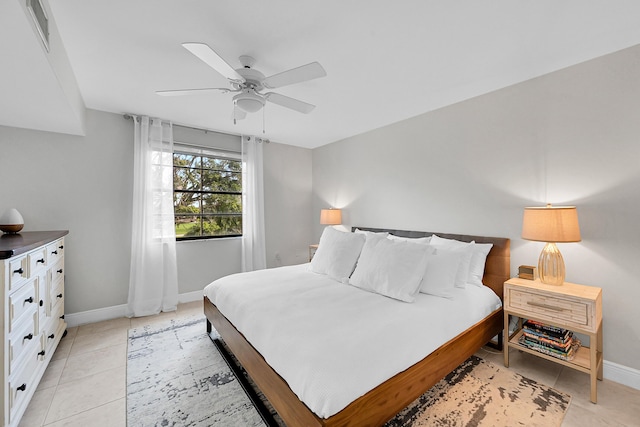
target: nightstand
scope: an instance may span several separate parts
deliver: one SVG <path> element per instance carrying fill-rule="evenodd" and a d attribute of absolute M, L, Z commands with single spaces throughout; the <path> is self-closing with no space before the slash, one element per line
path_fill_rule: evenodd
<path fill-rule="evenodd" d="M 518 327 L 504 342 L 504 365 L 509 367 L 509 349 L 514 348 L 589 374 L 591 381 L 591 402 L 597 403 L 597 379 L 603 379 L 602 326 L 602 288 L 581 285 L 566 282 L 560 286 L 545 284 L 539 281 L 513 278 L 504 283 L 504 333 L 509 334 L 509 315 L 519 317 Z M 522 334 L 522 318 L 535 320 L 550 325 L 589 335 L 590 347 L 580 346 L 573 360 L 568 361 L 541 353 L 520 344 L 518 340 Z"/>
<path fill-rule="evenodd" d="M 318 244 L 311 244 L 313 245 L 309 245 L 309 263 L 312 260 L 318 247 Z"/>

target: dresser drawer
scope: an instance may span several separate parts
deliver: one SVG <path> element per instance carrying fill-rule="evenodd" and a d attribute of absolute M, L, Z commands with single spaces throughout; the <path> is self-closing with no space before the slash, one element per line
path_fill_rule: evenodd
<path fill-rule="evenodd" d="M 63 307 L 64 295 L 64 280 L 59 280 L 51 285 L 51 296 L 50 294 L 51 301 L 51 311 L 55 311 L 57 306 L 62 305 Z"/>
<path fill-rule="evenodd" d="M 22 257 L 9 260 L 9 291 L 12 291 L 18 288 L 28 277 L 28 269 L 27 256 Z"/>
<path fill-rule="evenodd" d="M 55 264 L 53 268 L 51 268 L 51 283 L 54 283 L 59 281 L 63 279 L 64 277 L 64 259 L 60 258 Z M 51 261 L 48 265 L 52 265 Z"/>
<path fill-rule="evenodd" d="M 37 352 L 33 349 L 39 341 L 39 337 L 36 324 L 37 311 L 33 316 L 21 322 L 9 336 L 9 374 L 12 374 L 16 367 L 20 362 L 21 355 L 29 353 L 30 350 L 33 355 Z"/>
<path fill-rule="evenodd" d="M 35 275 L 38 271 L 46 266 L 46 250 L 44 247 L 34 251 L 27 255 L 28 262 L 29 268 L 29 275 L 31 276 Z"/>
<path fill-rule="evenodd" d="M 55 345 L 60 339 L 66 328 L 64 321 L 60 318 L 64 313 L 64 308 L 63 304 L 58 304 L 52 313 L 52 316 L 48 318 L 44 328 L 41 328 L 42 331 L 43 347 L 46 351 L 47 356 L 55 351 Z"/>
<path fill-rule="evenodd" d="M 64 240 L 62 239 L 51 244 L 46 246 L 46 250 L 47 260 L 48 265 L 51 265 L 56 262 L 63 257 L 64 251 Z"/>
<path fill-rule="evenodd" d="M 32 279 L 25 285 L 13 293 L 9 297 L 9 332 L 11 332 L 18 327 L 22 317 L 31 315 L 35 312 L 37 313 L 38 302 L 39 302 L 37 298 L 38 278 Z"/>
<path fill-rule="evenodd" d="M 28 404 L 28 401 L 37 387 L 37 383 L 35 380 L 35 374 L 41 363 L 35 354 L 31 357 L 27 357 L 24 361 L 9 378 L 8 384 L 9 390 L 9 419 L 12 424 L 19 411 L 21 406 Z"/>
<path fill-rule="evenodd" d="M 570 298 L 566 298 L 556 295 L 552 296 L 548 296 L 542 293 L 533 293 L 517 289 L 507 288 L 508 296 L 508 305 L 507 310 L 513 310 L 523 315 L 549 321 L 560 321 L 564 323 L 568 322 L 583 329 L 592 325 L 593 302 Z"/>

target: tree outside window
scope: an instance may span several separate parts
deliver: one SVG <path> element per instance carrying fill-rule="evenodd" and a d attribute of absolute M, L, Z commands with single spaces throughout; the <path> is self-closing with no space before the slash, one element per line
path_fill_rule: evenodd
<path fill-rule="evenodd" d="M 176 238 L 180 240 L 219 237 L 242 236 L 242 163 L 240 159 L 227 156 L 193 152 L 206 150 L 180 150 L 176 149 L 174 153 L 174 206 Z"/>

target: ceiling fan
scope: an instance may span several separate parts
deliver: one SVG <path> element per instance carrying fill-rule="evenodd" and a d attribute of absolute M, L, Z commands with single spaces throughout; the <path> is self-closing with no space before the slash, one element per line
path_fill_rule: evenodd
<path fill-rule="evenodd" d="M 168 96 L 177 96 L 199 94 L 212 92 L 237 93 L 233 98 L 234 109 L 233 114 L 233 121 L 244 119 L 247 113 L 256 112 L 263 108 L 267 101 L 306 114 L 310 113 L 316 106 L 311 104 L 273 92 L 261 92 L 265 89 L 273 89 L 326 76 L 325 70 L 317 61 L 267 77 L 252 67 L 255 62 L 254 58 L 244 55 L 239 57 L 242 68 L 234 69 L 211 48 L 206 43 L 183 43 L 182 45 L 194 55 L 230 81 L 232 88 L 210 88 L 156 91 L 157 95 Z"/>

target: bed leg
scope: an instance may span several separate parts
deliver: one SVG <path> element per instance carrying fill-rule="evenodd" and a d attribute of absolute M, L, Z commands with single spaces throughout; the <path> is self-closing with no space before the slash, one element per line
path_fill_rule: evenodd
<path fill-rule="evenodd" d="M 497 336 L 497 342 L 492 340 L 487 343 L 486 346 L 493 348 L 499 351 L 503 351 L 503 337 L 502 330 Z"/>
<path fill-rule="evenodd" d="M 206 320 L 206 326 L 207 330 L 206 328 L 208 334 L 210 334 L 212 331 L 212 326 L 211 322 L 207 319 Z"/>

